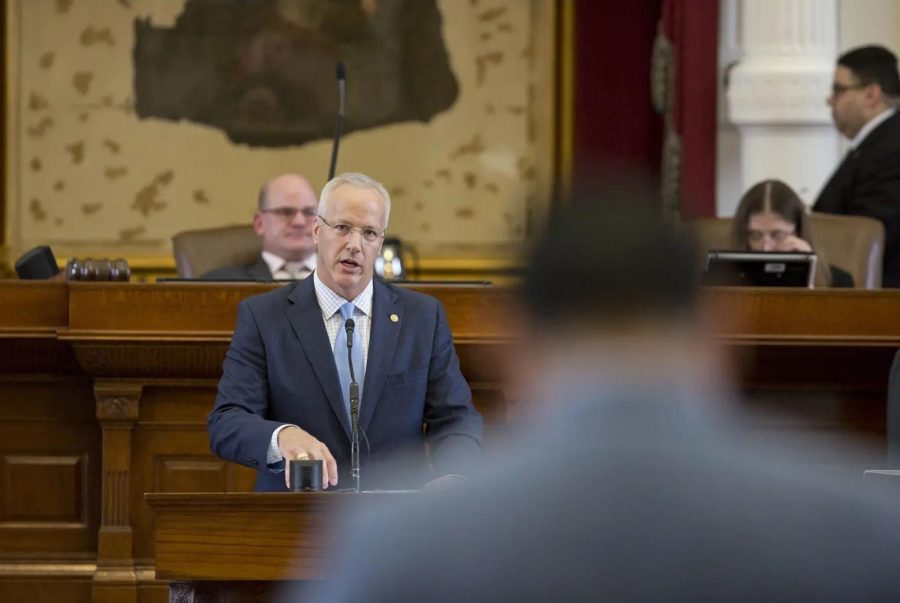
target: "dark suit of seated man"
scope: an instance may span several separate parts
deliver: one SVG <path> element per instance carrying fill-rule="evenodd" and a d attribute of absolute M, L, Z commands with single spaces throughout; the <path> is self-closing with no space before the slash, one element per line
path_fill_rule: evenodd
<path fill-rule="evenodd" d="M 201 279 L 246 280 L 298 279 L 307 277 L 316 267 L 316 248 L 312 234 L 318 204 L 315 192 L 306 178 L 293 174 L 283 174 L 267 182 L 261 187 L 258 198 L 258 206 L 253 219 L 254 231 L 260 236 L 262 251 L 260 258 L 251 264 L 230 266 L 214 269 L 201 275 Z"/>
<path fill-rule="evenodd" d="M 313 238 L 318 248 L 317 267 L 312 277 L 241 302 L 237 322 L 208 424 L 212 450 L 221 457 L 259 470 L 255 489 L 263 491 L 285 490 L 288 478 L 284 460 L 306 457 L 323 460 L 325 486 L 350 485 L 350 432 L 346 318 L 352 317 L 356 325 L 353 335 L 354 371 L 361 388 L 360 426 L 367 436 L 368 447 L 362 443 L 361 484 L 364 489 L 420 487 L 430 478 L 462 474 L 481 458 L 482 419 L 472 405 L 470 389 L 462 375 L 444 310 L 436 299 L 373 280 L 374 267 L 390 212 L 390 196 L 381 184 L 364 175 L 351 173 L 336 177 L 323 188 Z M 433 471 L 429 469 L 424 449 L 426 442 Z"/>
<path fill-rule="evenodd" d="M 828 101 L 836 128 L 852 142 L 850 151 L 820 193 L 814 205 L 815 212 L 868 216 L 882 221 L 885 227 L 883 287 L 900 287 L 900 116 L 895 109 L 900 92 L 900 76 L 895 55 L 884 47 L 868 46 L 849 50 L 838 59 L 831 91 Z"/>

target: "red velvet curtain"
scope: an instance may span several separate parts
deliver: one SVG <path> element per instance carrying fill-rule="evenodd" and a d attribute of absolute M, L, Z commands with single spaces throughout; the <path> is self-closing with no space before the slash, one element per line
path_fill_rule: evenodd
<path fill-rule="evenodd" d="M 591 0 L 577 0 L 575 15 L 575 62 L 574 173 L 576 178 L 590 176 L 598 165 L 612 169 L 626 168 L 658 177 L 662 134 L 662 118 L 652 109 L 649 89 L 651 52 L 662 0 L 643 0 L 614 2 Z"/>
<path fill-rule="evenodd" d="M 718 0 L 639 0 L 615 2 L 592 0 L 575 0 L 575 56 L 574 175 L 576 179 L 593 174 L 598 166 L 618 171 L 624 169 L 653 178 L 659 178 L 664 118 L 653 110 L 650 97 L 650 61 L 658 23 L 661 17 L 676 48 L 676 126 L 682 139 L 682 215 L 687 216 L 710 216 L 715 214 L 715 165 L 718 28 Z"/>

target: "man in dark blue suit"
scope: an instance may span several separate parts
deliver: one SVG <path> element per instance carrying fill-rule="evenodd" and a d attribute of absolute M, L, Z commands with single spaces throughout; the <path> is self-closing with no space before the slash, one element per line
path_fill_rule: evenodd
<path fill-rule="evenodd" d="M 336 177 L 323 188 L 313 235 L 318 249 L 317 266 L 311 278 L 243 301 L 239 306 L 237 324 L 226 358 L 215 406 L 208 419 L 211 447 L 219 457 L 258 469 L 257 491 L 286 490 L 285 459 L 308 458 L 324 460 L 324 487 L 349 483 L 351 434 L 347 388 L 347 335 L 344 327 L 347 317 L 355 320 L 353 369 L 360 386 L 360 427 L 366 436 L 362 448 L 362 484 L 364 488 L 419 487 L 432 475 L 441 479 L 460 474 L 477 461 L 481 451 L 482 419 L 471 404 L 471 392 L 461 373 L 444 310 L 436 299 L 374 280 L 374 262 L 379 253 L 390 211 L 390 197 L 382 185 L 365 175 L 352 173 Z"/>

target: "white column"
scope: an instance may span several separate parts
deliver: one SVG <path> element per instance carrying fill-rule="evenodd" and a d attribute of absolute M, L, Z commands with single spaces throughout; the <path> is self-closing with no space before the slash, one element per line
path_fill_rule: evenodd
<path fill-rule="evenodd" d="M 833 126 L 826 100 L 830 88 L 837 50 L 838 10 L 837 0 L 741 0 L 738 13 L 740 42 L 743 56 L 730 73 L 727 95 L 728 116 L 739 132 L 741 190 L 745 190 L 758 181 L 769 178 L 779 178 L 791 185 L 806 202 L 812 202 L 839 161 L 839 136 Z M 719 215 L 731 215 L 739 199 L 719 200 Z"/>

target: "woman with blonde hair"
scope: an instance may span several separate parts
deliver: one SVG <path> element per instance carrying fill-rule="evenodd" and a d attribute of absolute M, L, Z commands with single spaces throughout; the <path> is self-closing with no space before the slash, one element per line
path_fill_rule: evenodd
<path fill-rule="evenodd" d="M 769 179 L 755 184 L 742 197 L 735 214 L 732 226 L 732 241 L 735 247 L 743 250 L 793 252 L 812 252 L 815 247 L 810 227 L 810 220 L 806 207 L 795 191 L 787 184 L 779 180 Z M 829 265 L 821 249 L 816 249 L 817 260 L 814 281 L 815 287 L 853 287 L 853 280 L 849 273 L 836 267 Z"/>

